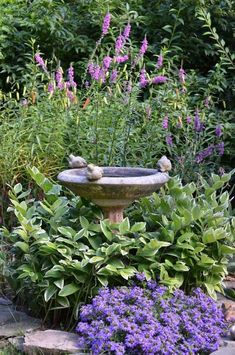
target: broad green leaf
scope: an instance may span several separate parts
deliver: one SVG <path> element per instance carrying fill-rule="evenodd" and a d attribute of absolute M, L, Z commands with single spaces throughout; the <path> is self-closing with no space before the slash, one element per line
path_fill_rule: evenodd
<path fill-rule="evenodd" d="M 221 245 L 220 248 L 221 253 L 224 254 L 231 254 L 235 253 L 235 247 L 233 247 L 226 245 Z"/>
<path fill-rule="evenodd" d="M 67 297 L 62 297 L 58 296 L 56 299 L 57 302 L 62 306 L 64 307 L 62 308 L 66 308 L 70 307 L 70 303 Z"/>
<path fill-rule="evenodd" d="M 101 284 L 101 285 L 105 287 L 108 286 L 108 281 L 106 277 L 104 276 L 97 275 L 97 278 Z"/>
<path fill-rule="evenodd" d="M 76 233 L 71 227 L 67 226 L 68 227 L 59 227 L 58 230 L 60 233 L 67 237 L 72 239 L 73 237 Z"/>
<path fill-rule="evenodd" d="M 86 230 L 90 229 L 89 228 L 89 222 L 84 216 L 80 216 L 79 221 L 80 219 L 80 223 L 83 229 L 84 228 Z"/>
<path fill-rule="evenodd" d="M 121 234 L 125 234 L 129 232 L 130 232 L 130 223 L 128 218 L 127 217 L 119 224 L 118 229 L 119 227 L 119 231 Z"/>
<path fill-rule="evenodd" d="M 19 242 L 21 241 L 17 242 L 13 245 L 20 248 L 24 253 L 28 253 L 29 249 L 29 245 L 27 243 L 23 242 Z"/>
<path fill-rule="evenodd" d="M 146 223 L 144 222 L 138 222 L 134 224 L 131 228 L 131 232 L 133 233 L 145 231 L 146 227 Z"/>
<path fill-rule="evenodd" d="M 16 195 L 20 193 L 22 190 L 22 185 L 19 183 L 15 185 L 13 189 Z"/>
<path fill-rule="evenodd" d="M 48 302 L 53 296 L 57 291 L 58 289 L 56 286 L 52 285 L 51 285 L 45 290 L 44 295 L 45 302 Z"/>
<path fill-rule="evenodd" d="M 96 256 L 92 257 L 89 261 L 89 263 L 96 263 L 102 261 L 104 261 L 104 258 L 99 256 Z"/>
<path fill-rule="evenodd" d="M 105 222 L 106 221 L 100 221 L 100 223 L 101 229 L 106 238 L 110 241 L 112 241 L 113 237 L 112 233 L 109 229 Z"/>
<path fill-rule="evenodd" d="M 54 281 L 54 284 L 60 289 L 62 289 L 64 286 L 64 280 L 62 277 L 61 279 Z"/>
<path fill-rule="evenodd" d="M 79 288 L 76 284 L 72 283 L 69 284 L 64 286 L 61 291 L 60 291 L 58 295 L 61 297 L 66 297 L 77 292 L 79 289 Z"/>

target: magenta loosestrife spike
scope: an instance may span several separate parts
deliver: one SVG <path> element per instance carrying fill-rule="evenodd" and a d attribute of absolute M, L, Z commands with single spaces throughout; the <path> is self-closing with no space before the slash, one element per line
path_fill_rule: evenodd
<path fill-rule="evenodd" d="M 131 26 L 129 22 L 124 29 L 123 33 L 123 37 L 125 41 L 129 38 L 130 33 L 131 29 Z"/>
<path fill-rule="evenodd" d="M 185 82 L 186 73 L 184 69 L 182 67 L 180 68 L 178 74 L 179 72 L 179 78 L 181 83 L 184 84 Z"/>
<path fill-rule="evenodd" d="M 162 122 L 162 128 L 164 129 L 168 129 L 168 116 L 166 115 Z"/>
<path fill-rule="evenodd" d="M 104 69 L 108 70 L 112 62 L 112 58 L 109 56 L 105 56 L 103 60 L 103 65 Z"/>
<path fill-rule="evenodd" d="M 163 56 L 160 54 L 157 61 L 156 68 L 159 69 L 163 66 Z"/>
<path fill-rule="evenodd" d="M 102 36 L 107 34 L 110 26 L 111 16 L 111 15 L 109 12 L 105 15 L 102 27 Z"/>
<path fill-rule="evenodd" d="M 122 35 L 119 35 L 117 38 L 116 42 L 115 43 L 115 52 L 117 56 L 121 51 L 123 47 L 124 43 L 124 39 Z"/>
<path fill-rule="evenodd" d="M 192 120 L 190 116 L 188 116 L 186 117 L 186 121 L 189 125 L 192 121 Z"/>
<path fill-rule="evenodd" d="M 48 92 L 51 94 L 55 93 L 54 92 L 54 86 L 53 82 L 50 82 L 48 85 Z"/>
<path fill-rule="evenodd" d="M 118 63 L 122 63 L 127 61 L 129 59 L 128 55 L 123 55 L 125 56 L 119 56 L 115 57 L 115 61 Z"/>
<path fill-rule="evenodd" d="M 217 125 L 215 129 L 215 134 L 217 137 L 221 137 L 223 134 L 221 125 Z"/>
<path fill-rule="evenodd" d="M 43 59 L 38 52 L 37 54 L 36 52 L 34 59 L 35 57 L 35 60 L 39 67 L 40 67 L 45 71 L 47 71 L 46 66 L 46 65 Z"/>
<path fill-rule="evenodd" d="M 167 79 L 167 77 L 163 76 L 157 76 L 152 79 L 152 84 L 162 84 L 166 83 Z"/>
<path fill-rule="evenodd" d="M 172 135 L 167 135 L 166 140 L 167 145 L 172 146 L 173 146 L 173 140 Z"/>
<path fill-rule="evenodd" d="M 117 79 L 118 73 L 116 69 L 113 69 L 112 73 L 111 71 L 110 81 L 111 83 L 115 83 Z"/>
<path fill-rule="evenodd" d="M 141 88 L 145 88 L 148 84 L 149 82 L 146 77 L 146 70 L 144 68 L 141 70 L 140 77 L 140 86 Z"/>
<path fill-rule="evenodd" d="M 140 56 L 141 54 L 143 56 L 147 50 L 148 46 L 148 42 L 146 36 L 145 36 L 144 41 L 143 39 L 142 43 L 140 50 L 139 54 L 140 52 Z"/>

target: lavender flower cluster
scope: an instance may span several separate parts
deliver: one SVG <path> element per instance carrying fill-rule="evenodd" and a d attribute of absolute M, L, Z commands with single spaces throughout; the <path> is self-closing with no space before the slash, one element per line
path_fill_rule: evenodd
<path fill-rule="evenodd" d="M 169 298 L 166 286 L 158 286 L 155 281 L 144 281 L 141 286 L 135 285 L 131 287 L 107 288 L 100 289 L 99 294 L 93 299 L 92 304 L 86 305 L 82 307 L 80 316 L 81 320 L 78 324 L 76 329 L 80 337 L 78 346 L 89 349 L 94 355 L 104 353 L 120 355 L 124 354 L 175 355 L 207 354 L 218 349 L 220 338 L 225 328 L 222 311 L 212 299 L 204 294 L 200 289 L 196 289 L 190 297 L 178 289 Z M 140 274 L 138 279 L 143 280 L 144 276 Z"/>
<path fill-rule="evenodd" d="M 114 55 L 111 57 L 108 55 L 104 57 L 102 62 L 100 65 L 91 61 L 89 62 L 87 70 L 90 75 L 92 80 L 100 81 L 103 85 L 108 77 L 111 84 L 116 83 L 119 73 L 117 68 L 118 64 L 125 63 L 129 60 L 129 53 L 125 53 L 125 45 L 129 38 L 131 30 L 131 26 L 129 22 L 125 27 L 123 31 L 118 36 L 115 41 Z M 150 79 L 147 78 L 145 69 L 143 68 L 139 74 L 139 82 L 140 88 L 144 88 L 150 84 L 157 84 L 157 85 L 166 83 L 167 79 L 164 75 L 158 75 Z M 139 61 L 145 54 L 148 48 L 148 43 L 146 35 L 142 42 L 140 47 L 139 52 L 136 57 L 131 64 L 132 70 Z M 106 13 L 102 27 L 102 32 L 101 39 L 96 43 L 100 44 L 103 38 L 108 32 L 110 25 L 111 16 L 110 13 Z M 156 69 L 160 69 L 163 64 L 163 56 L 159 55 L 156 65 Z M 113 69 L 109 70 L 111 65 L 113 65 Z"/>

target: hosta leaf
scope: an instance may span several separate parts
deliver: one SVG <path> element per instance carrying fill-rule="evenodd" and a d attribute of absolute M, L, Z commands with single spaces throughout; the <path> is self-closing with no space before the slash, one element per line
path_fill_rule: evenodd
<path fill-rule="evenodd" d="M 69 284 L 64 286 L 60 292 L 59 291 L 59 296 L 61 297 L 65 297 L 75 293 L 79 290 L 79 288 L 76 284 L 72 283 Z"/>
<path fill-rule="evenodd" d="M 130 230 L 130 223 L 128 218 L 125 218 L 119 225 L 119 231 L 121 234 L 125 234 L 129 232 Z"/>
<path fill-rule="evenodd" d="M 235 253 L 235 247 L 233 247 L 226 245 L 221 245 L 220 248 L 221 253 L 224 254 L 231 254 Z"/>
<path fill-rule="evenodd" d="M 110 241 L 114 238 L 113 237 L 112 233 L 109 229 L 104 221 L 100 221 L 100 223 L 101 229 L 106 238 Z"/>
<path fill-rule="evenodd" d="M 21 241 L 17 242 L 13 245 L 20 248 L 24 253 L 28 253 L 29 249 L 29 245 L 27 243 L 23 242 L 19 242 Z"/>
<path fill-rule="evenodd" d="M 45 290 L 44 295 L 45 302 L 48 302 L 53 296 L 57 291 L 58 289 L 56 286 L 52 285 L 51 285 Z"/>
<path fill-rule="evenodd" d="M 106 277 L 104 276 L 98 276 L 97 274 L 97 279 L 98 279 L 102 286 L 106 287 L 108 285 L 108 281 Z"/>
<path fill-rule="evenodd" d="M 96 263 L 102 261 L 104 261 L 104 258 L 99 256 L 96 256 L 92 257 L 89 261 L 89 263 Z"/>
<path fill-rule="evenodd" d="M 84 216 L 80 216 L 79 220 L 80 218 L 80 223 L 82 227 L 83 228 L 87 230 L 89 227 L 89 222 Z"/>
<path fill-rule="evenodd" d="M 54 281 L 54 284 L 60 289 L 62 289 L 64 286 L 64 280 L 62 277 L 61 279 Z"/>
<path fill-rule="evenodd" d="M 64 307 L 62 308 L 68 308 L 70 305 L 70 303 L 67 297 L 62 297 L 58 296 L 56 299 L 57 302 L 62 306 Z"/>
<path fill-rule="evenodd" d="M 146 223 L 144 222 L 138 222 L 134 224 L 131 228 L 131 232 L 133 233 L 145 231 L 146 227 Z"/>

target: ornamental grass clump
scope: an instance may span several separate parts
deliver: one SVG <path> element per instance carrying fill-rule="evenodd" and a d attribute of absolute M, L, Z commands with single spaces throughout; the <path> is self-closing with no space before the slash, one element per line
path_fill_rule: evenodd
<path fill-rule="evenodd" d="M 103 353 L 116 354 L 156 354 L 161 355 L 166 354 L 170 355 L 185 354 L 208 354 L 216 350 L 219 346 L 220 337 L 226 328 L 221 308 L 198 288 L 189 296 L 185 295 L 183 291 L 177 290 L 170 297 L 167 287 L 157 285 L 155 281 L 144 282 L 145 287 L 135 285 L 130 287 L 102 288 L 97 296 L 93 298 L 92 303 L 82 307 L 80 315 L 81 320 L 78 324 L 76 329 L 80 337 L 78 345 L 89 349 L 94 355 Z M 138 276 L 142 280 L 142 273 Z"/>

